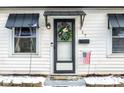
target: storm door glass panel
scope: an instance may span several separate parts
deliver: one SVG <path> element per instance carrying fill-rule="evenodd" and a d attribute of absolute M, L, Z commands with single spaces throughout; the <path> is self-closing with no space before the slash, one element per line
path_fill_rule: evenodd
<path fill-rule="evenodd" d="M 72 22 L 57 22 L 57 60 L 60 61 L 72 61 Z"/>

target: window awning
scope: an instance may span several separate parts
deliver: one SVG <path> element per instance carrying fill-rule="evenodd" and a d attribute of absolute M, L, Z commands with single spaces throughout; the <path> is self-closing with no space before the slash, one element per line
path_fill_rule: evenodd
<path fill-rule="evenodd" d="M 124 28 L 124 14 L 108 14 L 108 28 L 110 28 L 110 24 L 112 28 Z"/>
<path fill-rule="evenodd" d="M 18 27 L 39 27 L 39 14 L 9 14 L 8 20 L 7 20 L 6 24 L 6 28 L 13 29 L 11 28 Z"/>
<path fill-rule="evenodd" d="M 47 23 L 48 19 L 47 21 L 48 18 L 46 17 L 51 16 L 80 16 L 80 28 L 82 28 L 84 20 L 86 13 L 83 11 L 78 11 L 80 10 L 76 11 L 45 11 L 44 13 L 46 25 L 47 27 L 48 21 Z M 83 18 L 81 17 L 84 16 Z"/>
<path fill-rule="evenodd" d="M 86 14 L 82 11 L 45 11 L 44 14 L 44 16 L 73 16 L 84 15 Z"/>

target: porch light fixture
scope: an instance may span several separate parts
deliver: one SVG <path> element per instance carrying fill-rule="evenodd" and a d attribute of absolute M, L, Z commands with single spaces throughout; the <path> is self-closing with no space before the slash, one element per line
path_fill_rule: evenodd
<path fill-rule="evenodd" d="M 46 26 L 47 29 L 51 29 L 51 27 L 50 23 L 47 23 Z"/>
<path fill-rule="evenodd" d="M 46 15 L 45 17 L 45 25 L 47 29 L 51 29 L 51 25 L 48 21 L 48 17 Z"/>
<path fill-rule="evenodd" d="M 47 20 L 48 16 L 80 16 L 80 29 L 82 29 L 84 20 L 86 13 L 83 11 L 45 11 L 44 14 L 45 20 L 45 24 L 47 29 L 50 29 L 51 27 L 50 23 L 48 23 L 48 18 Z"/>

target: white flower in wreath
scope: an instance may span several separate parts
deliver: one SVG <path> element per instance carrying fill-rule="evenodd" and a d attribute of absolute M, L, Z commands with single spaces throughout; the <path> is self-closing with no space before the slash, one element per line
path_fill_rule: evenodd
<path fill-rule="evenodd" d="M 65 27 L 63 30 L 63 32 L 68 32 L 68 29 Z"/>

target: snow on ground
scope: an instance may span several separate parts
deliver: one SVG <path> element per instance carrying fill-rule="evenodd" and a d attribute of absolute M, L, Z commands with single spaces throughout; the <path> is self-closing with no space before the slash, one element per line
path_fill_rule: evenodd
<path fill-rule="evenodd" d="M 84 77 L 84 79 L 86 83 L 86 84 L 90 84 L 94 85 L 97 84 L 109 85 L 116 84 L 122 84 L 123 83 L 124 85 L 124 77 L 119 77 L 109 76 L 99 77 L 93 76 L 95 77 L 90 76 L 92 77 Z"/>
<path fill-rule="evenodd" d="M 11 82 L 15 84 L 28 83 L 38 83 L 42 82 L 43 85 L 45 81 L 45 77 L 40 76 L 36 77 L 38 76 L 0 76 L 0 82 L 7 83 L 11 83 Z"/>
<path fill-rule="evenodd" d="M 12 83 L 16 84 L 29 83 L 35 84 L 36 83 L 42 83 L 42 86 L 44 86 L 44 83 L 46 78 L 42 76 L 0 76 L 0 82 L 7 83 Z M 100 76 L 102 77 L 98 76 L 92 76 L 88 77 L 83 77 L 84 81 L 85 79 L 86 84 L 97 85 L 95 84 L 107 85 L 120 84 L 124 84 L 124 76 L 122 77 L 123 76 L 118 77 L 120 76 L 116 77 L 118 76 Z"/>

